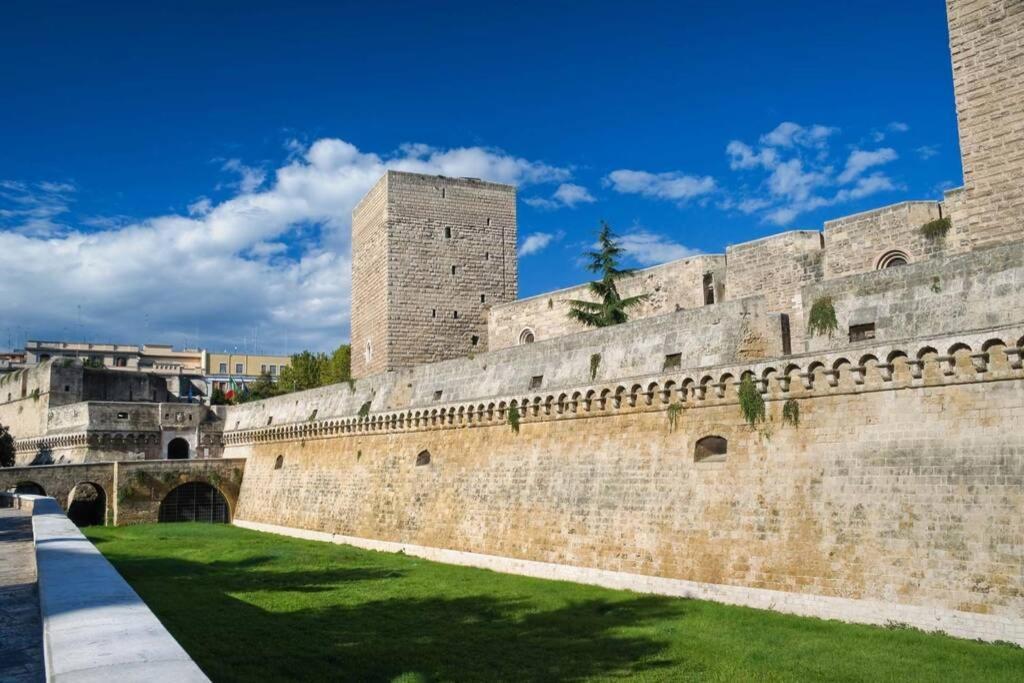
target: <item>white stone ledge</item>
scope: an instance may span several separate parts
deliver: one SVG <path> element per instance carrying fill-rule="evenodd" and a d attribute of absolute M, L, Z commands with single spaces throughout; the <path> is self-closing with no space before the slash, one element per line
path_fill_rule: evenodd
<path fill-rule="evenodd" d="M 209 680 L 124 579 L 66 516 L 52 497 L 25 496 L 32 499 L 33 527 L 36 555 L 40 609 L 42 621 L 46 675 L 49 682 L 93 682 L 196 682 Z"/>
<path fill-rule="evenodd" d="M 328 542 L 384 552 L 398 552 L 435 561 L 539 578 L 568 581 L 636 592 L 713 601 L 804 616 L 875 625 L 904 624 L 927 631 L 941 632 L 957 637 L 990 641 L 1006 641 L 1024 645 L 1024 618 L 978 614 L 938 608 L 787 592 L 739 586 L 715 584 L 511 558 L 402 543 L 369 539 L 236 519 L 233 524 L 243 528 L 309 540 Z"/>

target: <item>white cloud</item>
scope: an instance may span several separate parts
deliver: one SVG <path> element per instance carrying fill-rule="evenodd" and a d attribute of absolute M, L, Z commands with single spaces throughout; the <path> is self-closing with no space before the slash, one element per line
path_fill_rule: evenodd
<path fill-rule="evenodd" d="M 868 150 L 854 149 L 843 163 L 841 172 L 837 173 L 827 141 L 840 129 L 819 124 L 808 127 L 792 122 L 783 122 L 771 131 L 760 136 L 758 149 L 740 140 L 733 140 L 725 147 L 731 170 L 758 171 L 766 174 L 756 189 L 746 189 L 737 197 L 731 197 L 719 204 L 722 208 L 748 214 L 760 213 L 763 221 L 782 226 L 789 224 L 802 214 L 824 207 L 861 199 L 876 193 L 899 189 L 899 185 L 886 175 L 877 171 L 867 176 L 863 175 L 869 170 L 895 160 L 899 155 L 890 147 Z M 895 132 L 903 132 L 910 128 L 901 122 L 891 122 L 886 129 Z M 884 133 L 873 131 L 875 139 L 884 139 Z"/>
<path fill-rule="evenodd" d="M 570 183 L 563 183 L 556 189 L 551 198 L 535 197 L 524 199 L 525 203 L 536 208 L 551 210 L 564 207 L 572 208 L 581 203 L 592 203 L 597 200 L 585 187 Z"/>
<path fill-rule="evenodd" d="M 692 256 L 702 253 L 698 250 L 687 247 L 672 240 L 664 235 L 654 233 L 640 229 L 621 235 L 618 239 L 619 246 L 634 260 L 641 265 L 646 266 L 654 265 Z"/>
<path fill-rule="evenodd" d="M 733 140 L 728 143 L 726 150 L 730 158 L 730 166 L 731 170 L 749 169 L 757 167 L 772 168 L 777 162 L 777 153 L 775 149 L 766 147 L 755 153 L 749 145 L 737 140 Z"/>
<path fill-rule="evenodd" d="M 805 127 L 793 122 L 782 122 L 774 130 L 761 136 L 760 141 L 762 145 L 777 147 L 788 147 L 797 146 L 818 148 L 827 144 L 827 139 L 839 130 L 835 128 L 816 124 L 809 127 Z"/>
<path fill-rule="evenodd" d="M 10 230 L 21 234 L 39 237 L 50 237 L 59 235 L 65 231 L 66 227 L 60 220 L 63 215 L 68 213 L 76 191 L 76 185 L 66 182 L 42 182 L 33 184 L 9 180 L 0 180 L 0 230 Z"/>
<path fill-rule="evenodd" d="M 522 242 L 518 250 L 518 255 L 521 257 L 532 255 L 538 253 L 548 247 L 552 242 L 561 240 L 564 235 L 562 232 L 556 233 L 535 232 L 525 237 Z"/>
<path fill-rule="evenodd" d="M 627 194 L 638 194 L 649 197 L 683 202 L 713 192 L 716 186 L 714 179 L 709 176 L 700 176 L 688 175 L 677 172 L 654 173 L 624 169 L 612 171 L 604 181 L 617 192 Z"/>
<path fill-rule="evenodd" d="M 222 170 L 230 171 L 238 174 L 240 177 L 239 181 L 232 185 L 243 193 L 250 193 L 262 186 L 266 178 L 266 173 L 262 168 L 245 165 L 239 159 L 227 159 L 222 166 Z"/>
<path fill-rule="evenodd" d="M 853 150 L 848 157 L 844 170 L 838 177 L 838 182 L 843 184 L 851 182 L 867 169 L 874 166 L 886 164 L 898 158 L 896 152 L 891 148 L 881 148 L 873 151 L 859 150 Z"/>
<path fill-rule="evenodd" d="M 5 272 L 0 281 L 0 299 L 5 302 L 5 316 L 33 336 L 67 336 L 78 329 L 78 309 L 81 305 L 83 332 L 91 338 L 124 341 L 195 342 L 197 327 L 201 340 L 215 349 L 233 346 L 258 327 L 265 347 L 272 350 L 331 349 L 347 337 L 350 285 L 350 216 L 354 205 L 388 168 L 458 177 L 467 176 L 509 183 L 561 182 L 569 178 L 568 170 L 478 147 L 443 150 L 423 146 L 385 156 L 363 151 L 340 139 L 321 139 L 265 177 L 260 190 L 244 191 L 218 204 L 202 197 L 190 205 L 189 215 L 160 215 L 101 230 L 62 226 L 43 234 L 26 228 L 23 207 L 38 208 L 42 198 L 61 194 L 8 180 L 0 186 L 0 253 L 5 255 Z M 49 208 L 50 216 L 67 212 L 68 198 Z"/>
<path fill-rule="evenodd" d="M 915 151 L 921 160 L 927 160 L 939 154 L 939 149 L 937 145 L 924 145 L 915 149 Z"/>

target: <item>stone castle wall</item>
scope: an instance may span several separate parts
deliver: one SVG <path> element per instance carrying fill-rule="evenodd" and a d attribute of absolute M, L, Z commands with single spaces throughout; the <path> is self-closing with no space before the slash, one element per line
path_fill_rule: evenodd
<path fill-rule="evenodd" d="M 918 202 L 901 203 L 825 222 L 823 231 L 825 255 L 825 267 L 823 276 L 825 280 L 878 270 L 881 259 L 888 253 L 899 252 L 905 255 L 910 264 L 935 256 L 963 251 L 969 247 L 962 232 L 954 225 L 943 238 L 926 238 L 921 231 L 921 226 L 948 214 L 939 202 Z"/>
<path fill-rule="evenodd" d="M 700 367 L 742 360 L 753 360 L 780 354 L 782 347 L 780 316 L 766 313 L 763 298 L 755 298 L 676 312 L 632 322 L 628 326 L 599 329 L 537 343 L 506 348 L 472 357 L 435 363 L 361 379 L 351 385 L 341 384 L 226 408 L 223 421 L 225 432 L 268 429 L 283 424 L 312 424 L 327 419 L 355 416 L 364 406 L 371 411 L 417 408 L 434 409 L 450 401 L 482 400 L 498 396 L 565 387 L 597 381 L 631 377 L 661 371 L 668 361 L 680 367 Z"/>
<path fill-rule="evenodd" d="M 630 573 L 642 587 L 648 575 L 744 589 L 782 591 L 772 605 L 842 618 L 903 620 L 925 629 L 941 625 L 959 635 L 1024 642 L 1024 550 L 1017 531 L 1024 498 L 1024 442 L 1015 426 L 1024 407 L 1024 372 L 1016 342 L 1024 333 L 1019 325 L 985 334 L 934 338 L 903 347 L 880 345 L 852 363 L 839 353 L 794 355 L 781 364 L 775 359 L 691 372 L 658 372 L 626 382 L 567 387 L 554 403 L 536 392 L 512 393 L 495 405 L 443 404 L 439 410 L 372 413 L 365 418 L 305 422 L 246 433 L 225 433 L 226 455 L 248 457 L 238 510 L 239 520 L 510 558 L 503 566 L 513 572 L 518 559 Z M 753 372 L 767 401 L 768 422 L 755 430 L 746 425 L 737 404 L 736 382 L 744 372 Z M 695 462 L 696 441 L 713 434 L 729 441 L 724 462 Z M 856 614 L 827 612 L 825 598 L 859 600 Z M 780 409 L 791 398 L 801 407 L 798 426 L 783 423 Z M 505 415 L 510 399 L 523 405 L 518 434 L 510 428 Z M 667 410 L 672 403 L 683 406 L 673 425 Z"/>
<path fill-rule="evenodd" d="M 965 201 L 960 210 L 954 213 L 953 221 L 965 226 L 974 245 L 979 246 L 1019 239 L 1024 218 L 1024 184 L 1021 179 L 1024 168 L 1024 53 L 1024 4 L 1018 0 L 946 0 L 964 182 Z"/>
<path fill-rule="evenodd" d="M 514 300 L 518 290 L 516 251 L 516 200 L 515 187 L 469 179 L 456 179 L 390 171 L 353 213 L 353 376 L 362 377 L 377 371 L 408 367 L 420 363 L 463 356 L 487 349 L 486 310 L 493 305 Z M 386 309 L 381 312 L 381 301 L 386 300 Z"/>
<path fill-rule="evenodd" d="M 704 276 L 710 273 L 715 291 L 715 302 L 720 300 L 724 289 L 725 259 L 723 255 L 705 255 L 674 261 L 666 264 L 637 271 L 635 275 L 621 280 L 618 285 L 620 294 L 624 297 L 647 294 L 649 298 L 629 311 L 631 319 L 640 319 L 684 309 L 696 308 L 705 305 L 704 292 Z M 516 345 L 522 342 L 523 333 L 528 330 L 536 341 L 572 334 L 585 329 L 582 325 L 568 318 L 569 300 L 596 300 L 586 285 L 580 285 L 492 307 L 487 314 L 488 349 L 493 350 Z"/>
<path fill-rule="evenodd" d="M 824 335 L 808 336 L 805 341 L 806 350 L 838 350 L 856 345 L 858 341 L 852 334 L 858 326 L 873 325 L 869 338 L 860 340 L 860 345 L 894 341 L 957 331 L 971 331 L 1013 324 L 1024 319 L 1021 297 L 1024 293 L 1024 243 L 997 246 L 879 271 L 859 274 L 808 285 L 803 288 L 804 318 L 816 300 L 825 297 L 832 299 L 839 327 L 832 336 Z"/>

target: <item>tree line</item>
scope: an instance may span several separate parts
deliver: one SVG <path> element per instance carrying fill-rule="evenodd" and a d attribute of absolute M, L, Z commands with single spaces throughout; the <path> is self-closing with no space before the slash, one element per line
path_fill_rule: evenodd
<path fill-rule="evenodd" d="M 351 353 L 349 344 L 343 344 L 330 354 L 306 351 L 291 356 L 289 364 L 283 367 L 276 382 L 269 374 L 264 373 L 258 379 L 243 386 L 239 385 L 235 388 L 234 395 L 229 398 L 226 392 L 218 388 L 211 393 L 211 404 L 220 405 L 241 403 L 269 398 L 280 395 L 339 383 L 351 381 Z"/>

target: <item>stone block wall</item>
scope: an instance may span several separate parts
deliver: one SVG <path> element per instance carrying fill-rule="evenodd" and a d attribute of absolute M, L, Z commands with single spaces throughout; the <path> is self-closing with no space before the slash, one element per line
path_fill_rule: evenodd
<path fill-rule="evenodd" d="M 822 279 L 824 272 L 824 255 L 822 234 L 816 231 L 791 231 L 738 245 L 730 246 L 726 253 L 727 272 L 725 298 L 731 300 L 757 295 L 765 296 L 767 310 L 787 315 L 793 348 L 799 348 L 804 335 L 803 306 L 800 287 Z"/>
<path fill-rule="evenodd" d="M 824 278 L 829 279 L 877 270 L 884 255 L 896 252 L 906 255 L 908 263 L 914 263 L 934 256 L 967 250 L 966 234 L 952 226 L 944 237 L 928 238 L 921 233 L 921 226 L 944 216 L 942 205 L 937 202 L 905 202 L 825 222 L 824 228 L 825 262 Z"/>
<path fill-rule="evenodd" d="M 631 322 L 624 325 L 588 331 L 531 344 L 511 347 L 466 358 L 428 364 L 358 380 L 353 386 L 342 384 L 226 408 L 223 424 L 226 431 L 253 430 L 289 423 L 297 425 L 356 414 L 364 405 L 371 411 L 433 406 L 449 401 L 492 397 L 507 394 L 540 389 L 629 377 L 662 370 L 671 354 L 679 367 L 698 367 L 768 357 L 782 353 L 781 318 L 767 313 L 762 297 L 754 298 L 675 312 Z M 598 356 L 591 377 L 593 357 Z"/>
<path fill-rule="evenodd" d="M 388 315 L 390 296 L 388 270 L 390 262 L 387 217 L 388 185 L 390 174 L 385 174 L 352 211 L 352 238 L 351 347 L 351 370 L 354 377 L 361 377 L 384 371 L 387 367 L 387 342 L 390 330 Z"/>
<path fill-rule="evenodd" d="M 826 335 L 807 336 L 804 348 L 809 351 L 841 349 L 852 345 L 851 330 L 855 326 L 874 325 L 870 338 L 860 342 L 865 344 L 1010 325 L 1024 321 L 1024 244 L 1018 243 L 993 247 L 925 262 L 806 285 L 802 293 L 805 319 L 814 301 L 824 297 L 832 299 L 839 327 L 831 339 Z"/>
<path fill-rule="evenodd" d="M 720 301 L 724 289 L 725 271 L 725 257 L 721 255 L 702 255 L 636 271 L 634 276 L 621 280 L 619 286 L 620 294 L 625 297 L 647 294 L 649 299 L 629 311 L 631 321 L 684 309 L 704 306 L 704 276 L 710 273 L 715 291 L 715 301 Z M 494 350 L 520 344 L 525 331 L 529 330 L 536 341 L 548 339 L 583 331 L 585 327 L 568 318 L 569 300 L 595 300 L 585 284 L 491 307 L 487 315 L 488 349 Z"/>
<path fill-rule="evenodd" d="M 950 45 L 966 199 L 964 210 L 955 214 L 954 219 L 965 223 L 973 244 L 979 246 L 1020 239 L 1024 215 L 1024 112 L 1024 4 L 1019 0 L 947 0 Z"/>
<path fill-rule="evenodd" d="M 1024 553 L 1017 529 L 1024 500 L 1024 442 L 1015 426 L 1024 407 L 1024 377 L 1018 358 L 994 346 L 984 376 L 966 359 L 947 375 L 934 357 L 919 375 L 900 359 L 890 375 L 872 365 L 863 376 L 847 363 L 831 381 L 813 356 L 794 360 L 811 371 L 805 384 L 791 374 L 766 375 L 767 422 L 754 430 L 744 423 L 731 382 L 720 394 L 688 391 L 676 421 L 667 417 L 668 400 L 576 403 L 569 409 L 526 411 L 518 433 L 509 428 L 501 413 L 370 423 L 342 430 L 277 431 L 275 436 L 229 443 L 228 453 L 248 457 L 237 516 L 239 520 L 509 558 L 511 572 L 519 559 L 629 573 L 643 587 L 646 575 L 779 593 L 772 606 L 815 605 L 818 597 L 857 601 L 857 610 L 828 612 L 832 618 L 889 618 L 932 629 L 947 617 L 963 626 L 958 635 L 1024 642 Z M 724 461 L 697 461 L 697 440 L 713 435 L 728 440 Z M 799 425 L 784 424 L 780 412 L 789 398 L 800 405 Z M 736 379 L 744 370 L 720 370 Z"/>
<path fill-rule="evenodd" d="M 390 171 L 353 213 L 353 376 L 362 377 L 372 373 L 461 356 L 487 349 L 486 311 L 493 305 L 514 300 L 517 294 L 516 225 L 515 187 L 465 178 L 458 179 Z"/>

